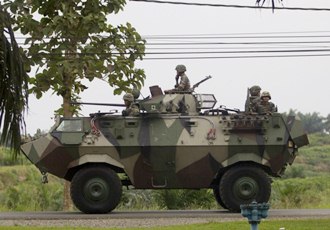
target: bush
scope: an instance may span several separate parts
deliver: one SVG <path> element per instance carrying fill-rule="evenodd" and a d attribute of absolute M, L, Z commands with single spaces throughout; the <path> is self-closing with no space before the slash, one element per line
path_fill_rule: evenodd
<path fill-rule="evenodd" d="M 290 179 L 283 179 L 275 180 L 272 186 L 271 205 L 272 208 L 330 208 L 330 176 L 320 176 L 318 177 L 313 177 Z"/>
<path fill-rule="evenodd" d="M 196 190 L 178 189 L 176 190 L 159 190 L 155 191 L 157 199 L 158 204 L 161 208 L 166 209 L 206 209 L 217 208 L 217 204 L 211 190 L 204 189 Z"/>
<path fill-rule="evenodd" d="M 156 209 L 160 209 L 155 199 L 154 192 L 155 191 L 149 190 L 139 190 L 133 189 L 131 190 L 123 190 L 121 201 L 118 207 L 117 206 L 118 209 L 129 210 L 145 210 Z"/>
<path fill-rule="evenodd" d="M 2 166 L 0 170 L 0 210 L 19 211 L 33 211 L 56 210 L 62 210 L 63 204 L 63 183 L 58 179 L 54 177 L 49 178 L 50 184 L 41 184 L 41 173 L 33 166 L 24 166 L 6 167 Z"/>
<path fill-rule="evenodd" d="M 302 165 L 294 165 L 286 169 L 285 173 L 283 177 L 284 178 L 305 178 L 306 176 L 306 168 Z"/>

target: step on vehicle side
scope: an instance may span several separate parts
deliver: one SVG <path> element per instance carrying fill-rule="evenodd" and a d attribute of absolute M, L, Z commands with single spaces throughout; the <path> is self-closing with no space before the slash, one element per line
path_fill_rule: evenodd
<path fill-rule="evenodd" d="M 254 200 L 258 202 L 268 202 L 271 192 L 271 177 L 281 177 L 287 166 L 292 164 L 297 154 L 298 148 L 308 144 L 308 137 L 303 131 L 301 121 L 296 117 L 285 117 L 278 113 L 267 115 L 250 114 L 221 107 L 215 109 L 216 100 L 213 94 L 196 94 L 192 92 L 179 92 L 163 94 L 159 87 L 153 86 L 151 90 L 151 96 L 137 102 L 141 112 L 139 116 L 124 116 L 113 113 L 93 113 L 88 117 L 60 118 L 47 135 L 22 145 L 22 151 L 43 174 L 49 173 L 71 182 L 71 197 L 76 207 L 84 213 L 107 213 L 115 209 L 120 201 L 123 186 L 129 186 L 138 189 L 192 189 L 211 188 L 218 203 L 224 208 L 234 212 L 240 212 L 240 205 L 250 203 Z"/>

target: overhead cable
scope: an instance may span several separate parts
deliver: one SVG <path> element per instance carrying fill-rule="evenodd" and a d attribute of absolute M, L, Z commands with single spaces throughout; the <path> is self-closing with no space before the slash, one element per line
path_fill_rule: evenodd
<path fill-rule="evenodd" d="M 172 1 L 168 1 L 150 0 L 131 0 L 129 1 L 140 2 L 154 3 L 163 4 L 170 4 L 179 5 L 198 6 L 218 7 L 236 8 L 240 8 L 257 9 L 262 9 L 281 10 L 290 10 L 309 11 L 330 11 L 330 8 L 312 8 L 292 7 L 279 7 L 273 6 L 275 7 L 256 6 L 236 5 L 219 4 L 205 3 L 195 3 Z"/>
<path fill-rule="evenodd" d="M 300 54 L 296 55 L 260 55 L 238 56 L 216 56 L 192 57 L 163 57 L 149 58 L 147 57 L 142 59 L 145 60 L 183 60 L 202 59 L 239 59 L 258 58 L 281 58 L 304 57 L 330 57 L 330 54 L 310 54 L 302 55 L 304 54 Z"/>
<path fill-rule="evenodd" d="M 294 49 L 289 49 L 285 50 L 265 50 L 233 51 L 201 51 L 179 52 L 153 52 L 137 53 L 134 54 L 138 55 L 144 54 L 147 55 L 171 55 L 175 54 L 175 55 L 196 54 L 241 54 L 248 53 L 246 54 L 259 53 L 300 53 L 321 52 L 330 52 L 330 49 L 298 49 L 300 50 Z M 128 53 L 123 52 L 119 53 L 120 52 L 115 52 L 111 53 L 107 52 L 87 52 L 83 53 L 77 52 L 71 52 L 70 55 L 89 56 L 98 55 L 102 56 L 113 55 L 131 55 L 131 53 L 127 52 Z M 65 53 L 57 53 L 51 52 L 53 53 L 43 53 L 33 54 L 36 55 L 50 55 L 61 56 Z"/>

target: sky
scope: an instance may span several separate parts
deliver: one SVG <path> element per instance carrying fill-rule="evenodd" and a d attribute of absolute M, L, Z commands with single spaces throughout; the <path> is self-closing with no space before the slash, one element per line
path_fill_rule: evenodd
<path fill-rule="evenodd" d="M 237 108 L 243 111 L 248 87 L 259 85 L 262 89 L 271 93 L 273 102 L 277 105 L 279 112 L 287 112 L 291 109 L 304 113 L 311 113 L 316 112 L 323 116 L 330 114 L 330 105 L 328 101 L 330 97 L 330 56 L 313 57 L 239 58 L 228 58 L 228 54 L 204 54 L 204 56 L 223 57 L 227 58 L 181 59 L 157 60 L 144 60 L 136 62 L 136 67 L 144 69 L 146 74 L 145 84 L 141 91 L 141 95 L 145 97 L 149 96 L 149 86 L 158 85 L 164 90 L 174 88 L 175 66 L 183 63 L 187 68 L 186 73 L 192 85 L 209 75 L 213 77 L 199 86 L 194 92 L 199 93 L 213 93 L 217 99 L 216 107 L 224 105 L 228 108 Z M 157 47 L 148 44 L 159 42 L 183 41 L 190 42 L 214 42 L 281 41 L 274 38 L 242 39 L 240 36 L 320 35 L 325 37 L 309 37 L 283 38 L 283 41 L 329 41 L 328 43 L 307 47 L 306 44 L 295 43 L 296 48 L 320 48 L 329 49 L 330 38 L 330 11 L 275 10 L 245 9 L 203 6 L 192 6 L 149 3 L 128 1 L 123 11 L 118 14 L 109 16 L 109 23 L 116 25 L 130 22 L 147 41 L 147 47 Z M 61 98 L 49 92 L 38 100 L 31 94 L 29 98 L 29 108 L 25 118 L 27 133 L 34 134 L 38 128 L 46 132 L 53 124 L 54 111 L 61 106 Z M 106 82 L 99 80 L 86 83 L 88 87 L 80 96 L 82 102 L 111 103 L 122 103 L 122 95 L 113 95 L 113 90 Z M 330 1 L 324 0 L 283 0 L 283 7 L 330 8 Z M 192 40 L 154 40 L 152 36 L 166 36 L 170 35 L 178 37 L 202 35 L 208 37 L 235 36 L 240 38 Z M 187 2 L 244 5 L 254 5 L 254 0 L 235 1 L 209 0 L 190 1 L 182 0 Z M 106 112 L 112 109 L 122 109 L 100 106 L 83 106 L 82 113 L 85 116 L 98 111 Z M 224 45 L 220 46 L 212 45 L 208 51 L 225 51 L 231 45 Z M 292 45 L 284 44 L 276 49 L 292 49 Z M 241 51 L 248 48 L 237 43 L 236 48 Z M 174 52 L 178 50 L 167 49 L 160 52 Z M 275 45 L 266 45 L 264 49 L 269 49 Z M 168 57 L 177 57 L 181 55 L 168 55 Z M 146 55 L 146 59 L 156 56 Z M 147 50 L 155 53 L 158 50 Z M 262 55 L 275 55 L 271 53 Z M 190 50 L 179 50 L 185 52 Z"/>

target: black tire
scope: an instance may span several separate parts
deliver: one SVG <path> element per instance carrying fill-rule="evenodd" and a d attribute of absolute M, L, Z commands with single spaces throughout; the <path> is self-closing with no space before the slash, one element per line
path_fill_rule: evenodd
<path fill-rule="evenodd" d="M 240 204 L 249 204 L 254 200 L 259 203 L 268 202 L 270 197 L 271 191 L 271 181 L 268 175 L 261 169 L 251 165 L 240 165 L 232 168 L 225 172 L 221 179 L 220 184 L 220 195 L 221 199 L 225 205 L 230 211 L 235 212 L 240 212 Z"/>
<path fill-rule="evenodd" d="M 227 207 L 223 202 L 221 198 L 220 193 L 219 186 L 217 186 L 213 188 L 213 193 L 216 200 L 219 205 L 225 209 L 229 209 Z"/>
<path fill-rule="evenodd" d="M 82 168 L 75 174 L 71 182 L 71 186 L 70 191 L 72 200 L 76 207 L 81 211 L 85 213 L 107 213 L 113 210 L 119 204 L 122 192 L 122 186 L 119 178 L 117 174 L 112 170 L 108 167 L 99 165 L 95 165 Z"/>

